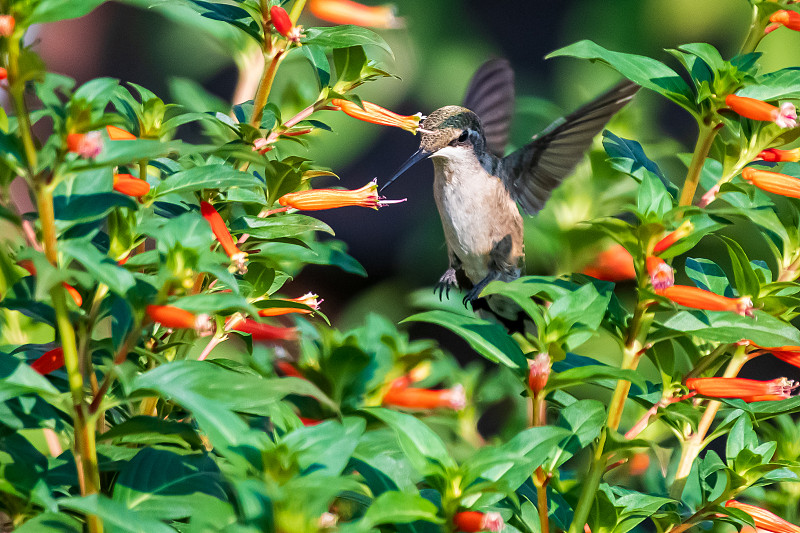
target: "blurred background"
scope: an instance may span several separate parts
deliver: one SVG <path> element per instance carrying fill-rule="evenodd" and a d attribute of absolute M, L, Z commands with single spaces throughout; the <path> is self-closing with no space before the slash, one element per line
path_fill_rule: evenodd
<path fill-rule="evenodd" d="M 557 117 L 579 106 L 615 83 L 620 76 L 604 66 L 568 58 L 543 59 L 550 52 L 581 39 L 591 39 L 609 49 L 647 55 L 677 65 L 664 50 L 700 40 L 714 44 L 726 59 L 736 54 L 748 27 L 751 7 L 746 0 L 621 0 L 600 3 L 593 0 L 544 1 L 404 0 L 397 2 L 398 15 L 406 21 L 403 29 L 378 31 L 393 48 L 394 58 L 384 54 L 383 67 L 400 77 L 369 83 L 357 91 L 361 97 L 403 114 L 426 113 L 444 105 L 459 104 L 472 72 L 489 57 L 507 57 L 516 71 L 517 105 L 511 144 L 519 146 Z M 443 236 L 431 191 L 432 165 L 418 164 L 386 192 L 390 198 L 408 198 L 408 202 L 375 212 L 354 207 L 314 214 L 329 224 L 369 274 L 365 278 L 333 268 L 310 266 L 291 284 L 296 296 L 310 290 L 324 298 L 323 311 L 343 330 L 363 323 L 366 312 L 375 311 L 396 322 L 412 314 L 420 306 L 437 305 L 431 290 L 448 265 Z M 169 102 L 180 102 L 179 79 L 190 80 L 225 101 L 230 101 L 238 75 L 229 44 L 211 37 L 191 21 L 196 19 L 167 1 L 154 8 L 137 2 L 107 3 L 85 17 L 39 28 L 36 47 L 51 70 L 76 78 L 79 83 L 102 75 L 145 86 Z M 599 216 L 619 214 L 633 197 L 634 181 L 608 168 L 599 140 L 596 149 L 540 214 L 526 221 L 527 266 L 529 274 L 557 274 L 579 270 L 609 243 L 579 223 Z M 346 188 L 357 188 L 376 177 L 383 183 L 418 146 L 418 138 L 403 131 L 364 123 L 335 112 L 322 112 L 318 118 L 331 125 L 334 132 L 316 131 L 309 150 L 292 146 L 297 153 L 333 170 Z M 676 155 L 691 150 L 697 130 L 692 119 L 678 107 L 643 91 L 610 128 L 619 136 L 637 139 L 673 180 L 680 183 L 685 170 Z M 298 53 L 283 63 L 271 97 L 288 116 L 311 102 L 316 94 L 304 95 L 295 81 L 311 75 L 304 58 Z M 763 68 L 771 70 L 794 64 L 800 40 L 799 32 L 775 31 L 758 48 L 768 54 Z M 438 328 L 415 324 L 412 336 L 439 336 L 458 358 L 469 358 L 467 345 Z M 739 239 L 752 258 L 769 257 L 766 246 L 741 234 Z M 726 255 L 709 240 L 699 250 L 729 268 Z M 306 13 L 299 23 L 307 27 L 328 25 Z M 796 367 L 784 366 L 784 375 L 798 377 Z M 316 187 L 338 184 L 335 180 L 317 180 Z M 461 296 L 454 296 L 449 304 L 460 307 Z"/>

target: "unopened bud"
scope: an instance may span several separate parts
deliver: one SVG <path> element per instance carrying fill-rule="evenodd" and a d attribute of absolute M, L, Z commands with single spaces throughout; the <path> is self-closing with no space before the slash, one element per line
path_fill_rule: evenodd
<path fill-rule="evenodd" d="M 529 361 L 529 372 L 528 383 L 534 395 L 538 395 L 546 386 L 550 372 L 550 357 L 548 353 L 543 352 L 538 354 L 532 361 Z"/>

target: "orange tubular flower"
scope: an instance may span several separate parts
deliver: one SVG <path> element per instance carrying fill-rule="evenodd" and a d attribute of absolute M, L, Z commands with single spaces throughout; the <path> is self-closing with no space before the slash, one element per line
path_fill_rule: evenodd
<path fill-rule="evenodd" d="M 761 121 L 773 122 L 783 128 L 794 128 L 797 124 L 797 116 L 795 106 L 791 103 L 787 102 L 782 104 L 779 108 L 763 101 L 752 98 L 733 95 L 728 95 L 725 100 L 727 105 L 736 113 L 746 118 Z"/>
<path fill-rule="evenodd" d="M 279 6 L 272 6 L 270 9 L 270 16 L 272 25 L 279 34 L 286 37 L 293 28 L 292 22 L 288 14 L 285 9 Z"/>
<path fill-rule="evenodd" d="M 15 18 L 11 15 L 0 15 L 0 37 L 10 37 L 13 33 L 15 26 Z"/>
<path fill-rule="evenodd" d="M 272 316 L 278 316 L 293 313 L 310 314 L 319 309 L 319 305 L 325 300 L 319 299 L 317 295 L 310 292 L 300 297 L 281 301 L 293 302 L 305 305 L 312 309 L 304 309 L 284 307 L 278 307 L 268 308 L 260 310 L 258 314 L 263 317 Z"/>
<path fill-rule="evenodd" d="M 646 258 L 646 265 L 650 278 L 651 284 L 656 291 L 660 291 L 665 289 L 674 285 L 674 271 L 664 260 L 658 257 L 650 256 Z"/>
<path fill-rule="evenodd" d="M 123 140 L 135 140 L 138 138 L 125 130 L 118 127 L 109 125 L 105 127 L 110 140 L 114 141 Z"/>
<path fill-rule="evenodd" d="M 763 381 L 741 378 L 707 377 L 709 378 L 691 378 L 686 380 L 686 387 L 703 396 L 719 398 L 739 398 L 748 403 L 756 401 L 771 401 L 789 398 L 792 392 L 798 385 L 786 378 L 780 378 L 769 381 Z"/>
<path fill-rule="evenodd" d="M 667 298 L 680 305 L 691 308 L 714 311 L 731 311 L 743 316 L 753 316 L 753 305 L 752 301 L 749 297 L 731 298 L 725 297 L 696 287 L 680 285 L 673 285 L 656 291 L 656 293 Z"/>
<path fill-rule="evenodd" d="M 251 319 L 245 319 L 233 326 L 233 329 L 240 332 L 250 334 L 255 341 L 266 341 L 293 340 L 297 340 L 297 329 L 293 327 L 283 327 L 273 326 L 255 321 Z"/>
<path fill-rule="evenodd" d="M 692 233 L 694 229 L 692 222 L 687 220 L 682 223 L 678 228 L 667 235 L 663 238 L 654 246 L 653 251 L 655 254 L 659 254 L 665 251 L 678 241 L 684 238 Z"/>
<path fill-rule="evenodd" d="M 769 162 L 795 162 L 800 161 L 800 148 L 786 150 L 771 148 L 760 152 L 756 160 L 761 160 Z"/>
<path fill-rule="evenodd" d="M 632 257 L 628 251 L 620 244 L 616 244 L 600 253 L 591 264 L 584 268 L 582 272 L 584 274 L 601 280 L 617 282 L 635 279 L 636 275 Z"/>
<path fill-rule="evenodd" d="M 172 306 L 164 305 L 148 305 L 146 308 L 146 313 L 150 319 L 168 328 L 177 329 L 194 329 L 201 336 L 205 336 L 213 333 L 214 327 L 214 323 L 208 314 L 201 314 L 197 315 L 186 310 Z"/>
<path fill-rule="evenodd" d="M 476 511 L 462 511 L 454 514 L 453 521 L 457 530 L 466 533 L 490 532 L 494 533 L 502 531 L 504 527 L 504 522 L 500 514 L 496 512 L 490 512 L 484 513 Z"/>
<path fill-rule="evenodd" d="M 425 409 L 446 408 L 456 410 L 460 410 L 464 408 L 466 404 L 466 399 L 463 386 L 457 385 L 449 389 L 436 390 L 417 388 L 406 388 L 403 386 L 392 386 L 383 398 L 383 404 L 400 407 L 415 409 Z"/>
<path fill-rule="evenodd" d="M 305 379 L 303 375 L 297 368 L 287 361 L 283 360 L 276 360 L 274 364 L 283 376 L 288 377 L 295 377 Z"/>
<path fill-rule="evenodd" d="M 538 354 L 533 360 L 528 361 L 529 367 L 529 372 L 528 383 L 535 396 L 537 395 L 545 388 L 550 372 L 550 357 L 548 353 L 543 352 Z"/>
<path fill-rule="evenodd" d="M 735 500 L 730 500 L 726 502 L 725 506 L 741 510 L 750 515 L 753 519 L 757 529 L 778 533 L 800 533 L 800 527 L 787 521 L 771 512 L 759 507 L 747 504 L 741 503 Z"/>
<path fill-rule="evenodd" d="M 102 150 L 103 144 L 103 140 L 99 130 L 86 133 L 71 133 L 66 136 L 67 152 L 76 153 L 81 157 L 86 159 L 97 157 Z"/>
<path fill-rule="evenodd" d="M 764 170 L 760 170 L 750 167 L 746 167 L 742 172 L 742 178 L 746 181 L 765 191 L 784 196 L 795 198 L 800 198 L 800 180 L 788 175 Z"/>
<path fill-rule="evenodd" d="M 145 181 L 135 177 L 130 174 L 114 174 L 113 179 L 113 189 L 116 191 L 129 196 L 138 197 L 146 195 L 150 190 L 150 185 Z"/>
<path fill-rule="evenodd" d="M 215 208 L 208 202 L 202 201 L 200 205 L 202 217 L 210 224 L 213 233 L 220 244 L 237 269 L 239 273 L 243 274 L 247 272 L 247 253 L 240 250 L 237 246 L 226 226 L 224 221 Z"/>
<path fill-rule="evenodd" d="M 72 286 L 66 282 L 62 282 L 62 285 L 69 294 L 77 306 L 80 307 L 82 304 L 82 297 L 78 291 Z M 18 262 L 18 265 L 28 271 L 31 276 L 36 276 L 37 272 L 36 268 L 31 260 L 23 260 Z"/>
<path fill-rule="evenodd" d="M 7 72 L 6 68 L 2 67 L 0 67 L 0 81 L 6 80 L 7 78 Z"/>
<path fill-rule="evenodd" d="M 320 210 L 351 206 L 358 206 L 376 209 L 385 205 L 402 202 L 406 200 L 386 200 L 377 195 L 377 184 L 375 179 L 361 188 L 354 190 L 324 189 L 313 189 L 286 194 L 277 201 L 283 206 L 306 211 Z"/>
<path fill-rule="evenodd" d="M 346 100 L 333 98 L 331 103 L 346 114 L 354 118 L 364 121 L 376 124 L 398 127 L 415 134 L 418 131 L 421 118 L 420 114 L 408 116 L 399 115 L 373 103 L 365 101 L 362 102 L 363 108 L 352 102 Z"/>
<path fill-rule="evenodd" d="M 770 16 L 770 21 L 774 24 L 767 28 L 766 33 L 775 29 L 781 25 L 789 29 L 796 31 L 800 31 L 800 13 L 788 10 L 778 10 Z"/>
<path fill-rule="evenodd" d="M 367 6 L 348 0 L 310 0 L 309 9 L 315 17 L 336 24 L 349 24 L 384 29 L 391 29 L 403 27 L 403 20 L 396 17 L 394 6 L 390 5 L 376 6 Z"/>
<path fill-rule="evenodd" d="M 31 368 L 32 368 L 41 375 L 46 375 L 64 366 L 63 348 L 59 347 L 48 351 L 30 364 Z"/>

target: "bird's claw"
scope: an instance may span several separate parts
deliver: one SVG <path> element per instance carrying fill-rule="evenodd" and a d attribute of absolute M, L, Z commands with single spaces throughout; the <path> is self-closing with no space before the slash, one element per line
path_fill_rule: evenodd
<path fill-rule="evenodd" d="M 434 293 L 439 292 L 439 300 L 442 301 L 442 293 L 444 292 L 448 300 L 451 287 L 458 286 L 456 278 L 456 274 L 454 268 L 449 268 L 440 278 L 434 288 Z"/>
<path fill-rule="evenodd" d="M 465 295 L 462 301 L 463 305 L 466 307 L 468 303 L 470 303 L 478 299 L 483 287 L 475 286 Z"/>

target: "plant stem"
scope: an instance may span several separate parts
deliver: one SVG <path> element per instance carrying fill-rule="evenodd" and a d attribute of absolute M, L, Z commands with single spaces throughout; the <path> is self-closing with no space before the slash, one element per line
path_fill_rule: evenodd
<path fill-rule="evenodd" d="M 704 121 L 700 126 L 697 140 L 692 159 L 690 163 L 679 201 L 679 206 L 687 206 L 692 204 L 697 187 L 699 183 L 700 176 L 705 160 L 708 154 L 718 129 L 717 124 L 713 122 L 707 123 Z"/>
<path fill-rule="evenodd" d="M 147 159 L 143 159 L 139 161 L 139 178 L 144 181 L 148 180 L 147 179 L 147 171 L 148 161 Z"/>
<path fill-rule="evenodd" d="M 278 67 L 285 55 L 285 49 L 279 49 L 273 55 L 262 77 L 256 94 L 254 100 L 253 114 L 250 121 L 250 125 L 254 127 L 258 127 L 263 116 L 263 110 L 267 102 Z"/>
<path fill-rule="evenodd" d="M 670 496 L 676 499 L 680 499 L 694 461 L 705 444 L 704 439 L 710 427 L 721 404 L 718 400 L 711 400 L 708 404 L 698 425 L 698 430 L 683 443 L 681 456 L 673 484 L 670 489 Z M 723 375 L 727 378 L 736 377 L 744 364 L 750 358 L 745 352 L 746 346 L 738 346 Z"/>
<path fill-rule="evenodd" d="M 568 533 L 582 533 L 585 525 L 603 474 L 606 470 L 607 460 L 604 451 L 604 447 L 609 430 L 616 430 L 619 426 L 624 406 L 630 387 L 630 381 L 619 381 L 614 392 L 608 411 L 606 429 L 600 436 L 594 451 L 593 459 L 583 484 L 583 488 Z M 622 369 L 635 369 L 640 359 L 644 343 L 654 316 L 647 310 L 648 302 L 639 300 L 636 305 L 623 352 Z"/>
<path fill-rule="evenodd" d="M 753 52 L 765 35 L 764 30 L 766 26 L 766 22 L 764 18 L 761 17 L 759 7 L 755 5 L 752 8 L 751 22 L 745 40 L 740 48 L 739 55 L 742 55 Z"/>
<path fill-rule="evenodd" d="M 295 1 L 289 14 L 289 16 L 293 24 L 295 26 L 299 18 L 303 10 L 307 0 L 295 0 Z"/>
<path fill-rule="evenodd" d="M 540 533 L 549 533 L 549 527 L 548 504 L 546 487 L 549 480 L 543 469 L 538 466 L 532 477 L 533 482 L 537 490 L 537 507 L 540 523 Z M 532 411 L 533 425 L 537 427 L 546 425 L 546 402 L 544 393 L 541 391 L 534 394 L 532 400 Z"/>

